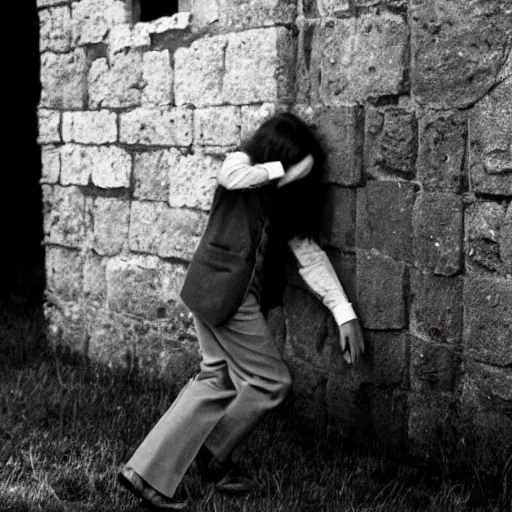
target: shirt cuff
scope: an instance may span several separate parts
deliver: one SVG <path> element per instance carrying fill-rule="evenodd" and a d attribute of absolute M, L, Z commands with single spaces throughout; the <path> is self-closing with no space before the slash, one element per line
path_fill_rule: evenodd
<path fill-rule="evenodd" d="M 262 165 L 267 171 L 269 176 L 269 180 L 272 180 L 283 177 L 285 174 L 285 172 L 281 162 L 277 161 L 275 162 L 269 162 Z"/>
<path fill-rule="evenodd" d="M 332 313 L 338 325 L 340 325 L 352 320 L 357 319 L 357 315 L 355 313 L 353 309 L 352 304 L 347 302 L 340 304 L 333 308 Z"/>

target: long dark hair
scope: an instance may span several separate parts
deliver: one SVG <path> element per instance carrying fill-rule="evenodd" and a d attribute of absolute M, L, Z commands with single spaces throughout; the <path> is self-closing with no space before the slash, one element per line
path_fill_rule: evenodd
<path fill-rule="evenodd" d="M 323 202 L 321 180 L 325 158 L 324 152 L 319 142 L 309 127 L 298 117 L 291 113 L 279 113 L 264 121 L 250 138 L 243 143 L 241 149 L 249 155 L 253 164 L 280 161 L 286 170 L 292 165 L 297 163 L 310 153 L 314 159 L 314 165 L 310 173 L 305 177 L 275 190 L 272 195 L 272 224 L 279 232 L 282 239 L 286 241 L 294 236 L 307 237 L 318 240 Z"/>

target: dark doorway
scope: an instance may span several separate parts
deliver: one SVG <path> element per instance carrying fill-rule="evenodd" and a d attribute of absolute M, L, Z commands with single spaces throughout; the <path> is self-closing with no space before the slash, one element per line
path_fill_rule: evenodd
<path fill-rule="evenodd" d="M 136 22 L 140 21 L 145 22 L 152 21 L 165 16 L 171 16 L 178 12 L 179 6 L 178 0 L 133 0 L 133 21 Z"/>

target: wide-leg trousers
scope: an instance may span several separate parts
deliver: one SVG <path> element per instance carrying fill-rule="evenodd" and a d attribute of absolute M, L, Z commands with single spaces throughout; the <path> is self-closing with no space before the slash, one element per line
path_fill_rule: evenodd
<path fill-rule="evenodd" d="M 225 461 L 240 442 L 256 425 L 265 413 L 283 401 L 291 386 L 290 374 L 271 336 L 255 295 L 249 292 L 244 302 L 232 319 L 218 327 L 209 326 L 195 317 L 194 321 L 198 336 L 202 359 L 199 373 L 185 385 L 174 402 L 146 437 L 126 465 L 130 467 L 155 489 L 166 496 L 171 497 L 203 444 L 219 462 Z"/>

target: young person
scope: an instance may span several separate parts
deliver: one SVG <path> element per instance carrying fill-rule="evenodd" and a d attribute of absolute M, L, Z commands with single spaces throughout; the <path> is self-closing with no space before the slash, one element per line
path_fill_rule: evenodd
<path fill-rule="evenodd" d="M 214 481 L 217 491 L 238 494 L 248 492 L 253 486 L 253 480 L 241 473 L 231 459 L 231 453 L 269 410 L 283 401 L 292 385 L 290 373 L 272 339 L 263 314 L 279 302 L 285 283 L 285 255 L 291 250 L 298 265 L 299 272 L 311 290 L 331 311 L 339 327 L 341 347 L 346 361 L 355 363 L 365 350 L 359 323 L 328 258 L 318 244 L 322 201 L 320 178 L 324 159 L 321 147 L 305 123 L 292 113 L 280 113 L 265 121 L 239 151 L 228 155 L 221 168 L 207 226 L 188 270 L 181 294 L 182 300 L 193 314 L 202 356 L 200 371 L 182 390 L 172 405 L 147 436 L 120 473 L 120 482 L 156 510 L 181 510 L 187 506 L 187 497 L 176 492 L 185 472 L 195 459 L 203 479 Z"/>

